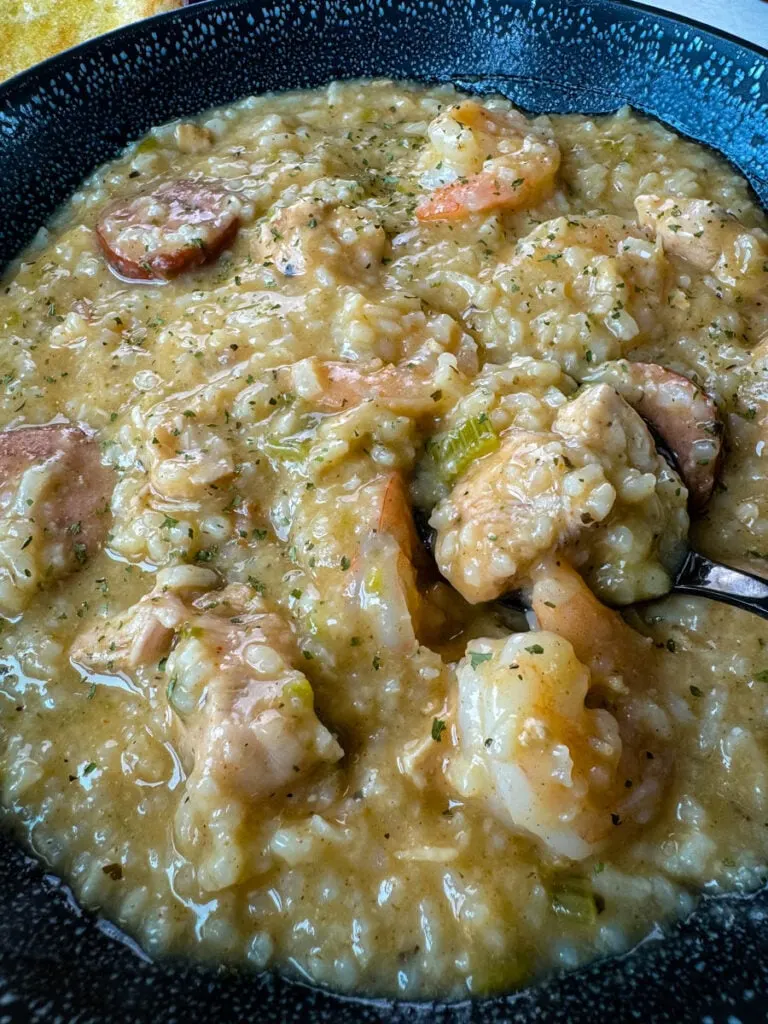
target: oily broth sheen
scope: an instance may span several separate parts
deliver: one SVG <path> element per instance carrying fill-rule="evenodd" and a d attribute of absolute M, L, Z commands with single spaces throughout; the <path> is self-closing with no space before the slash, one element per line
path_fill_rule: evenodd
<path fill-rule="evenodd" d="M 404 363 L 428 345 L 469 366 L 474 338 L 495 362 L 543 354 L 493 423 L 549 431 L 555 410 L 573 394 L 582 356 L 562 259 L 536 264 L 537 307 L 493 282 L 512 244 L 545 220 L 609 215 L 634 223 L 634 197 L 644 193 L 707 198 L 727 208 L 749 229 L 766 226 L 744 180 L 717 155 L 626 109 L 605 117 L 545 117 L 563 155 L 555 193 L 524 212 L 487 211 L 464 221 L 416 225 L 429 121 L 460 97 L 450 88 L 374 81 L 254 98 L 199 116 L 202 133 L 164 125 L 92 175 L 6 275 L 0 301 L 1 426 L 68 420 L 94 431 L 115 480 L 106 548 L 71 575 L 46 587 L 0 632 L 0 772 L 5 820 L 49 867 L 69 881 L 81 902 L 115 920 L 151 954 L 182 953 L 204 960 L 282 969 L 336 989 L 414 997 L 496 992 L 630 946 L 657 924 L 689 913 L 698 891 L 752 890 L 767 876 L 768 624 L 737 610 L 679 596 L 644 605 L 627 620 L 656 644 L 660 668 L 654 687 L 637 698 L 662 711 L 677 753 L 662 801 L 646 825 L 610 836 L 598 853 L 574 864 L 550 854 L 539 841 L 514 831 L 481 800 L 457 793 L 444 770 L 456 749 L 456 663 L 471 640 L 525 629 L 524 620 L 491 604 L 469 605 L 423 570 L 418 644 L 402 643 L 413 595 L 398 612 L 376 569 L 365 579 L 366 601 L 353 589 L 378 528 L 375 482 L 400 471 L 417 502 L 430 508 L 446 491 L 422 458 L 427 437 L 449 425 L 455 401 L 479 402 L 471 388 L 455 399 L 447 370 L 432 419 L 373 402 L 313 412 L 301 372 L 275 398 L 273 370 L 313 358 Z M 186 809 L 190 756 L 171 701 L 184 698 L 161 658 L 137 667 L 76 668 L 69 659 L 75 638 L 108 622 L 152 591 L 158 569 L 193 564 L 243 586 L 292 627 L 296 645 L 292 666 L 311 682 L 317 716 L 345 753 L 296 776 L 296 785 L 250 802 L 228 790 L 206 792 L 203 817 Z M 656 361 L 694 379 L 717 400 L 725 419 L 729 445 L 720 490 L 691 534 L 703 552 L 761 571 L 768 555 L 764 440 L 766 408 L 758 345 L 768 325 L 761 300 L 734 301 L 681 259 L 663 263 L 663 302 L 637 300 L 640 334 L 624 340 L 595 323 L 594 357 Z M 217 261 L 162 284 L 124 281 L 109 271 L 92 233 L 105 205 L 170 177 L 222 179 L 242 201 L 242 223 L 235 242 Z M 364 212 L 333 227 L 343 247 L 320 241 L 304 275 L 279 272 L 266 215 L 306 199 Z M 563 911 L 562 885 L 594 894 L 595 914 Z M 229 464 L 222 476 L 192 476 L 207 458 Z M 644 585 L 645 548 L 634 559 L 631 586 Z M 643 531 L 625 525 L 617 541 L 625 551 Z M 179 429 L 189 458 L 168 448 Z M 544 304 L 553 323 L 531 329 Z"/>

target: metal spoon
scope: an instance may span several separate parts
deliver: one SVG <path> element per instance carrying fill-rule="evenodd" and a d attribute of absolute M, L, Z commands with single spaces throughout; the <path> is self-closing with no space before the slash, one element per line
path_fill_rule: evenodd
<path fill-rule="evenodd" d="M 676 574 L 669 592 L 703 597 L 729 604 L 768 619 L 768 580 L 742 570 L 738 570 L 715 561 L 700 553 L 689 549 Z M 658 453 L 679 473 L 678 459 L 656 432 L 652 423 L 646 422 L 655 438 Z"/>
<path fill-rule="evenodd" d="M 768 619 L 768 581 L 745 571 L 735 569 L 712 560 L 697 552 L 689 550 L 675 578 L 670 592 L 705 597 L 738 607 Z"/>
<path fill-rule="evenodd" d="M 715 561 L 698 552 L 689 549 L 673 579 L 669 594 L 683 594 L 708 598 L 738 607 L 768 619 L 768 580 L 742 570 L 738 570 Z M 434 550 L 434 532 L 428 525 L 426 516 L 419 510 L 414 510 L 414 517 L 418 532 L 427 550 L 432 554 Z M 523 610 L 525 605 L 518 592 L 513 592 L 500 599 L 500 603 L 508 605 L 518 610 Z"/>

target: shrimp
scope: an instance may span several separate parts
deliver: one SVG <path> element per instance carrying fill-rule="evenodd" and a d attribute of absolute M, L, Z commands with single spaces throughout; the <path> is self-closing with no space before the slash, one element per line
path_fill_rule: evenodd
<path fill-rule="evenodd" d="M 578 547 L 585 561 L 594 546 L 595 580 L 615 603 L 632 603 L 641 593 L 647 596 L 662 594 L 669 588 L 669 572 L 679 556 L 688 525 L 685 509 L 686 493 L 675 473 L 657 453 L 653 440 L 639 415 L 612 388 L 602 384 L 586 388 L 578 397 L 560 408 L 550 431 L 533 432 L 509 428 L 497 450 L 474 462 L 459 478 L 449 496 L 437 505 L 429 523 L 437 530 L 435 553 L 439 569 L 469 603 L 491 600 L 527 581 L 531 567 L 549 552 Z M 614 530 L 631 527 L 638 548 L 631 564 L 621 550 L 607 546 Z"/>
<path fill-rule="evenodd" d="M 549 561 L 537 567 L 533 601 L 539 628 L 500 640 L 474 639 L 457 669 L 459 700 L 457 719 L 460 752 L 448 764 L 447 778 L 464 799 L 484 799 L 490 811 L 507 825 L 539 839 L 553 856 L 580 860 L 596 852 L 613 837 L 625 836 L 627 827 L 648 824 L 658 809 L 672 762 L 673 731 L 668 714 L 654 699 L 658 652 L 615 613 L 598 602 L 575 571 L 565 562 Z"/>
<path fill-rule="evenodd" d="M 584 377 L 585 381 L 609 383 L 652 426 L 673 454 L 689 494 L 692 508 L 703 509 L 713 492 L 723 452 L 723 423 L 715 402 L 701 389 L 686 377 L 655 363 L 643 363 L 620 360 L 605 363 Z"/>
<path fill-rule="evenodd" d="M 559 147 L 550 128 L 540 123 L 531 123 L 517 110 L 490 110 L 474 100 L 467 100 L 446 110 L 432 121 L 428 130 L 431 146 L 428 158 L 432 165 L 421 181 L 441 183 L 417 208 L 416 215 L 420 221 L 461 220 L 475 213 L 501 208 L 514 210 L 532 206 L 552 193 L 561 157 Z"/>
<path fill-rule="evenodd" d="M 327 275 L 329 268 L 343 276 L 369 277 L 380 268 L 388 243 L 386 234 L 371 212 L 362 207 L 351 208 L 310 199 L 301 199 L 289 206 L 277 208 L 269 219 L 262 223 L 253 250 L 255 260 L 273 265 L 286 278 Z"/>
<path fill-rule="evenodd" d="M 394 539 L 403 556 L 412 563 L 423 555 L 423 548 L 414 525 L 409 495 L 402 474 L 394 471 L 385 479 L 376 531 L 379 535 L 386 534 Z"/>
<path fill-rule="evenodd" d="M 608 707 L 618 723 L 623 745 L 618 771 L 625 792 L 617 798 L 613 812 L 622 823 L 646 824 L 655 813 L 674 762 L 674 722 L 663 705 L 662 660 L 674 656 L 629 626 L 620 615 L 600 602 L 572 566 L 563 559 L 548 559 L 534 569 L 531 603 L 539 628 L 555 633 L 571 645 L 578 659 L 589 668 L 591 678 L 590 701 L 594 706 L 601 702 Z"/>
<path fill-rule="evenodd" d="M 302 396 L 322 412 L 338 412 L 374 400 L 394 414 L 416 418 L 437 414 L 439 397 L 435 398 L 436 387 L 434 376 L 427 368 L 412 364 L 382 364 L 377 359 L 368 363 L 323 362 L 313 359 L 277 370 L 277 380 L 284 389 L 294 388 L 297 379 L 306 381 L 310 372 L 313 378 L 312 390 Z"/>
<path fill-rule="evenodd" d="M 589 669 L 594 680 L 610 688 L 619 685 L 639 686 L 652 669 L 656 654 L 652 641 L 628 626 L 619 613 L 607 608 L 594 595 L 579 574 L 563 559 L 549 559 L 533 569 L 532 608 L 541 629 L 557 633 L 571 644 L 577 656 Z"/>
<path fill-rule="evenodd" d="M 422 600 L 417 585 L 417 565 L 424 565 L 424 551 L 415 529 L 407 488 L 401 474 L 395 472 L 374 482 L 366 488 L 374 499 L 375 526 L 372 532 L 363 539 L 353 565 L 353 587 L 362 612 L 367 613 L 379 645 L 384 649 L 412 652 L 419 645 L 416 636 Z"/>
<path fill-rule="evenodd" d="M 724 209 L 709 200 L 674 197 L 665 198 L 654 195 L 640 195 L 634 200 L 640 224 L 654 230 L 666 252 L 683 259 L 730 288 L 738 295 L 748 298 L 758 297 L 768 283 L 768 240 L 764 232 L 749 229 Z"/>
<path fill-rule="evenodd" d="M 270 371 L 281 390 L 298 394 L 318 411 L 335 413 L 369 402 L 374 402 L 396 415 L 419 419 L 438 416 L 455 399 L 462 396 L 469 387 L 469 379 L 458 368 L 453 354 L 427 350 L 410 359 L 396 363 L 385 363 L 378 359 L 362 362 L 325 361 L 312 357 Z"/>
<path fill-rule="evenodd" d="M 595 852 L 614 828 L 611 817 L 618 790 L 617 768 L 623 747 L 617 723 L 609 711 L 584 706 L 590 682 L 589 670 L 578 660 L 569 642 L 550 632 L 515 633 L 503 640 L 475 640 L 457 668 L 459 691 L 458 725 L 461 755 L 449 768 L 449 777 L 464 797 L 484 797 L 491 812 L 511 827 L 540 839 L 555 856 L 579 860 Z"/>
<path fill-rule="evenodd" d="M 303 572 L 314 585 L 305 587 L 304 608 L 313 641 L 331 652 L 353 636 L 369 638 L 375 648 L 409 654 L 416 652 L 423 618 L 427 611 L 419 580 L 431 567 L 415 528 L 406 478 L 400 471 L 381 472 L 361 484 L 356 471 L 352 488 L 346 475 L 324 488 L 321 495 L 303 493 L 297 505 L 288 541 Z M 361 459 L 360 468 L 370 474 L 370 463 Z M 326 600 L 333 593 L 337 600 Z M 335 611 L 342 606 L 343 616 Z"/>

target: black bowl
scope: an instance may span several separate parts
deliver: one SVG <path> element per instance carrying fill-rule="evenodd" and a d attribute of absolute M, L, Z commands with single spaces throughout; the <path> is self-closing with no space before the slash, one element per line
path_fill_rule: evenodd
<path fill-rule="evenodd" d="M 293 0 L 264 9 L 256 0 L 213 0 L 118 31 L 50 60 L 0 87 L 0 265 L 12 258 L 89 171 L 154 124 L 263 90 L 318 85 L 337 77 L 385 75 L 452 82 L 467 90 L 500 92 L 530 110 L 602 112 L 627 103 L 720 150 L 747 176 L 764 204 L 768 204 L 768 54 L 684 20 L 608 0 L 444 0 Z M 44 874 L 9 838 L 0 836 L 0 1024 L 7 1021 L 277 1022 L 312 1020 L 357 1024 L 372 1021 L 510 1022 L 545 1021 L 592 1024 L 602 1021 L 739 1022 L 768 1020 L 768 893 L 703 900 L 691 919 L 647 941 L 627 956 L 601 962 L 509 997 L 456 1004 L 406 1004 L 345 998 L 272 976 L 220 971 L 176 963 L 152 964 L 105 922 L 79 912 L 64 887 Z"/>

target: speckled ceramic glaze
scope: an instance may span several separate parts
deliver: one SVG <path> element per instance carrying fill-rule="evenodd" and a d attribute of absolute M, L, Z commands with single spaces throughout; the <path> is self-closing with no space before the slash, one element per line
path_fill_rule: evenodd
<path fill-rule="evenodd" d="M 45 63 L 0 88 L 0 265 L 12 257 L 89 171 L 154 124 L 266 89 L 319 85 L 332 78 L 382 75 L 451 81 L 464 90 L 499 91 L 530 110 L 599 112 L 628 103 L 721 150 L 746 174 L 765 204 L 768 198 L 768 56 L 693 25 L 607 0 L 463 0 L 459 3 L 358 0 L 300 0 L 265 8 L 253 0 L 213 0 L 112 34 Z M 449 1005 L 388 1003 L 343 998 L 273 977 L 208 971 L 179 964 L 151 964 L 108 924 L 79 913 L 56 880 L 42 878 L 40 869 L 7 838 L 0 837 L 0 1023 L 15 1021 L 283 1022 L 312 1020 L 348 1024 L 371 1022 L 564 1022 L 740 1022 L 768 1020 L 768 894 L 703 901 L 692 920 L 646 942 L 628 957 L 606 961 L 507 998 Z"/>

